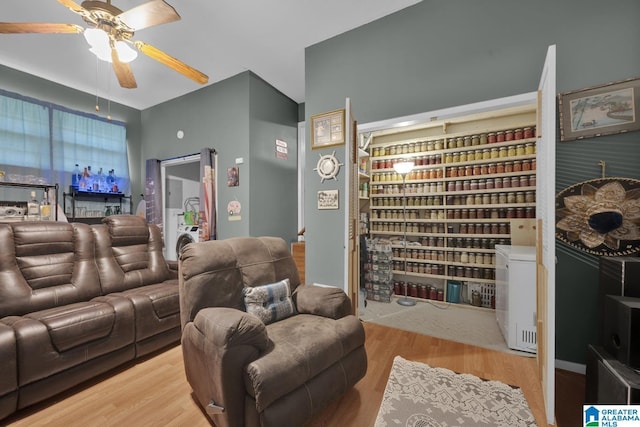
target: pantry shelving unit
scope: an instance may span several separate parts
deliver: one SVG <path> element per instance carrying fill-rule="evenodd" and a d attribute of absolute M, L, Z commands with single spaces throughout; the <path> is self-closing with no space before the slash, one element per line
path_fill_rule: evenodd
<path fill-rule="evenodd" d="M 403 283 L 412 297 L 429 295 L 429 289 L 440 292 L 447 301 L 447 281 L 452 280 L 466 284 L 468 289 L 481 291 L 482 306 L 492 309 L 495 284 L 495 244 L 510 244 L 512 220 L 535 218 L 536 196 L 536 105 L 529 105 L 403 128 L 390 129 L 373 134 L 368 148 L 369 154 L 368 177 L 369 235 L 392 240 L 394 281 Z M 406 218 L 402 210 L 402 178 L 393 171 L 393 162 L 412 159 L 416 165 L 406 180 Z M 405 255 L 402 239 L 405 221 L 407 229 L 407 250 Z M 406 276 L 404 269 L 405 257 L 408 265 Z"/>

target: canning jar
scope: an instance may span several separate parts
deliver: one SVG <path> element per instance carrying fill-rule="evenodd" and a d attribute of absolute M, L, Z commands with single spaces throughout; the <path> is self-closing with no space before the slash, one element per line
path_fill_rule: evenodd
<path fill-rule="evenodd" d="M 526 139 L 535 137 L 534 136 L 533 127 L 525 127 L 523 130 L 523 137 Z"/>
<path fill-rule="evenodd" d="M 515 129 L 514 132 L 514 139 L 518 140 L 523 139 L 523 130 L 521 129 Z"/>

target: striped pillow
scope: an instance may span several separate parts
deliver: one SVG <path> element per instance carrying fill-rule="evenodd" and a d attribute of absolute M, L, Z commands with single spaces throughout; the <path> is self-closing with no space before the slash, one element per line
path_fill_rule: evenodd
<path fill-rule="evenodd" d="M 247 312 L 259 318 L 265 325 L 288 317 L 296 313 L 295 307 L 292 300 L 289 280 L 288 278 L 281 281 L 271 284 L 253 287 L 245 287 L 243 291 L 245 307 Z"/>

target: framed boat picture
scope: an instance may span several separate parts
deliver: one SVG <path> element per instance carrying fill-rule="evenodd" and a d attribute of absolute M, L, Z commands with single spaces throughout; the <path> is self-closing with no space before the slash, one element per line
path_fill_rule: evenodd
<path fill-rule="evenodd" d="M 559 94 L 559 108 L 561 141 L 567 141 L 640 130 L 640 78 L 634 78 Z"/>

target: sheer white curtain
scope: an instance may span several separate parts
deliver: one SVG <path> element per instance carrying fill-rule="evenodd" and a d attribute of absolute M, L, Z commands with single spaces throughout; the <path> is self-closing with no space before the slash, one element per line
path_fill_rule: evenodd
<path fill-rule="evenodd" d="M 0 169 L 6 173 L 5 180 L 10 181 L 25 181 L 22 177 L 31 175 L 38 176 L 51 180 L 52 176 L 48 173 L 52 170 L 49 123 L 49 109 L 43 105 L 19 99 L 4 96 L 0 96 Z"/>

